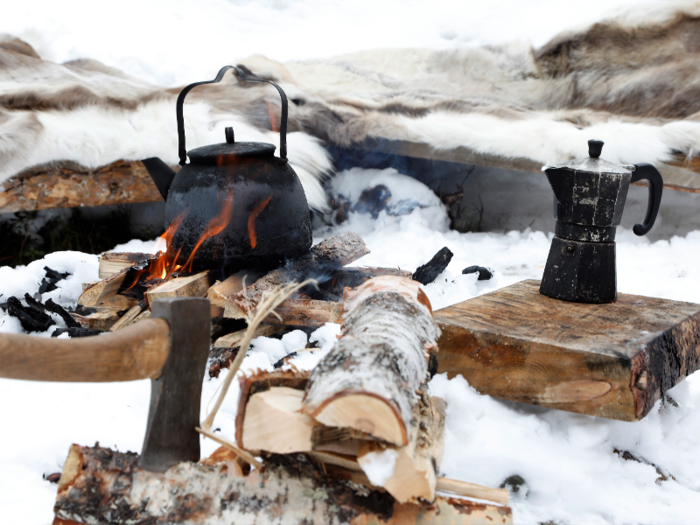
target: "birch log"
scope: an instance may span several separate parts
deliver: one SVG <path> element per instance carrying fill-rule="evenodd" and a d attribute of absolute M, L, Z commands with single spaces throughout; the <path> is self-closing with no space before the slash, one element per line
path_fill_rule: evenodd
<path fill-rule="evenodd" d="M 410 421 L 418 400 L 417 390 L 427 380 L 429 352 L 437 349 L 436 341 L 441 332 L 433 319 L 430 304 L 419 283 L 402 277 L 384 276 L 369 280 L 355 290 L 346 289 L 344 296 L 344 309 L 342 337 L 310 374 L 302 411 L 326 426 L 355 428 L 393 445 L 402 446 L 409 444 L 411 429 Z"/>
<path fill-rule="evenodd" d="M 112 451 L 101 447 L 83 447 L 72 445 L 61 476 L 55 505 L 56 523 L 105 524 L 126 523 L 188 525 L 260 524 L 293 525 L 366 525 L 372 523 L 379 525 L 442 524 L 463 525 L 512 525 L 512 513 L 510 508 L 439 497 L 434 504 L 399 504 L 386 492 L 374 491 L 350 482 L 344 478 L 334 478 L 321 466 L 302 454 L 268 456 L 262 469 L 253 470 L 247 475 L 224 453 L 218 460 L 214 456 L 203 463 L 180 462 L 163 473 L 148 472 L 138 468 L 138 454 Z"/>

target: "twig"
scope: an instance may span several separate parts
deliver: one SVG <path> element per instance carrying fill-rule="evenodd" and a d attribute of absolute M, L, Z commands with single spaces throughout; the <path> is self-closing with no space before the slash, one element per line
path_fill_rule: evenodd
<path fill-rule="evenodd" d="M 251 465 L 258 469 L 262 468 L 262 464 L 255 459 L 250 453 L 238 447 L 233 443 L 222 436 L 218 436 L 212 432 L 195 426 L 196 431 L 208 438 L 231 450 Z"/>
<path fill-rule="evenodd" d="M 441 477 L 437 479 L 436 490 L 448 492 L 466 497 L 486 500 L 495 502 L 504 505 L 508 505 L 509 501 L 509 494 L 508 490 L 502 489 L 496 489 L 475 484 L 449 478 Z"/>

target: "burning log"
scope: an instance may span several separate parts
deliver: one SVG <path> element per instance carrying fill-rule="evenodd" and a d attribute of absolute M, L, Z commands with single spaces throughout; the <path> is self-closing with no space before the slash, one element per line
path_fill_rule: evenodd
<path fill-rule="evenodd" d="M 55 507 L 56 523 L 162 523 L 177 524 L 234 523 L 242 525 L 257 523 L 338 525 L 345 522 L 354 525 L 373 523 L 388 525 L 451 523 L 457 525 L 507 525 L 512 523 L 511 508 L 439 497 L 434 504 L 399 504 L 388 493 L 353 484 L 346 476 L 330 475 L 327 469 L 303 454 L 266 456 L 264 467 L 244 475 L 231 454 L 217 452 L 203 463 L 179 463 L 163 473 L 148 472 L 138 467 L 139 455 L 132 453 L 115 452 L 103 447 L 83 447 L 72 445 L 60 479 Z"/>
<path fill-rule="evenodd" d="M 386 276 L 371 279 L 354 291 L 346 290 L 344 301 L 343 336 L 329 353 L 311 373 L 302 411 L 327 426 L 355 428 L 388 443 L 400 446 L 407 445 L 411 439 L 411 420 L 417 401 L 415 393 L 427 379 L 429 354 L 437 349 L 436 342 L 440 331 L 433 319 L 429 301 L 417 282 L 397 277 Z"/>
<path fill-rule="evenodd" d="M 326 239 L 311 249 L 310 253 L 305 256 L 290 262 L 287 266 L 270 272 L 245 289 L 229 297 L 226 301 L 225 317 L 244 319 L 256 309 L 262 298 L 264 293 L 278 289 L 293 281 L 301 282 L 308 278 L 322 275 L 352 262 L 369 253 L 369 251 L 363 241 L 356 233 L 346 232 L 340 235 Z"/>

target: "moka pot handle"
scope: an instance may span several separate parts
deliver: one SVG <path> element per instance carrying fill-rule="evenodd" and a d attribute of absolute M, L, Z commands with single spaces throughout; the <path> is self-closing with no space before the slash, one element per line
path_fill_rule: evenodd
<path fill-rule="evenodd" d="M 649 196 L 646 214 L 643 224 L 635 224 L 633 231 L 636 235 L 641 236 L 649 232 L 655 222 L 660 206 L 663 188 L 663 180 L 661 175 L 655 167 L 650 164 L 645 163 L 635 165 L 635 169 L 632 174 L 631 183 L 640 181 L 644 179 L 648 181 Z"/>
<path fill-rule="evenodd" d="M 288 115 L 288 103 L 286 95 L 280 86 L 270 81 L 256 78 L 249 78 L 239 67 L 233 66 L 224 66 L 218 72 L 215 79 L 208 81 L 203 81 L 192 83 L 181 90 L 177 99 L 176 106 L 176 115 L 178 131 L 178 151 L 180 160 L 179 165 L 184 166 L 187 162 L 187 155 L 184 125 L 183 106 L 186 95 L 195 87 L 200 85 L 220 82 L 226 72 L 230 69 L 234 70 L 242 81 L 253 82 L 268 83 L 275 87 L 281 96 L 282 104 L 282 109 L 280 127 L 280 158 L 287 163 L 286 135 Z"/>

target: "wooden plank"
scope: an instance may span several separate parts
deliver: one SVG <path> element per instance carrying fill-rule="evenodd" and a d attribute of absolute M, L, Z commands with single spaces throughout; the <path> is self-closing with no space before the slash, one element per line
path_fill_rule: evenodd
<path fill-rule="evenodd" d="M 71 162 L 57 162 L 33 167 L 7 180 L 0 185 L 0 213 L 58 208 L 123 204 L 139 202 L 163 202 L 162 197 L 141 162 L 120 160 L 111 164 L 97 168 L 87 168 Z"/>
<path fill-rule="evenodd" d="M 449 378 L 461 373 L 478 392 L 505 399 L 597 416 L 628 421 L 643 419 L 663 393 L 700 367 L 700 305 L 619 293 L 617 302 L 603 305 L 571 303 L 539 295 L 539 281 L 528 280 L 435 312 L 435 317 L 442 330 L 437 356 L 439 373 L 447 371 Z"/>
<path fill-rule="evenodd" d="M 158 286 L 152 288 L 143 295 L 150 306 L 155 300 L 163 298 L 182 297 L 202 297 L 206 296 L 209 286 L 209 270 L 196 274 L 172 279 Z"/>

